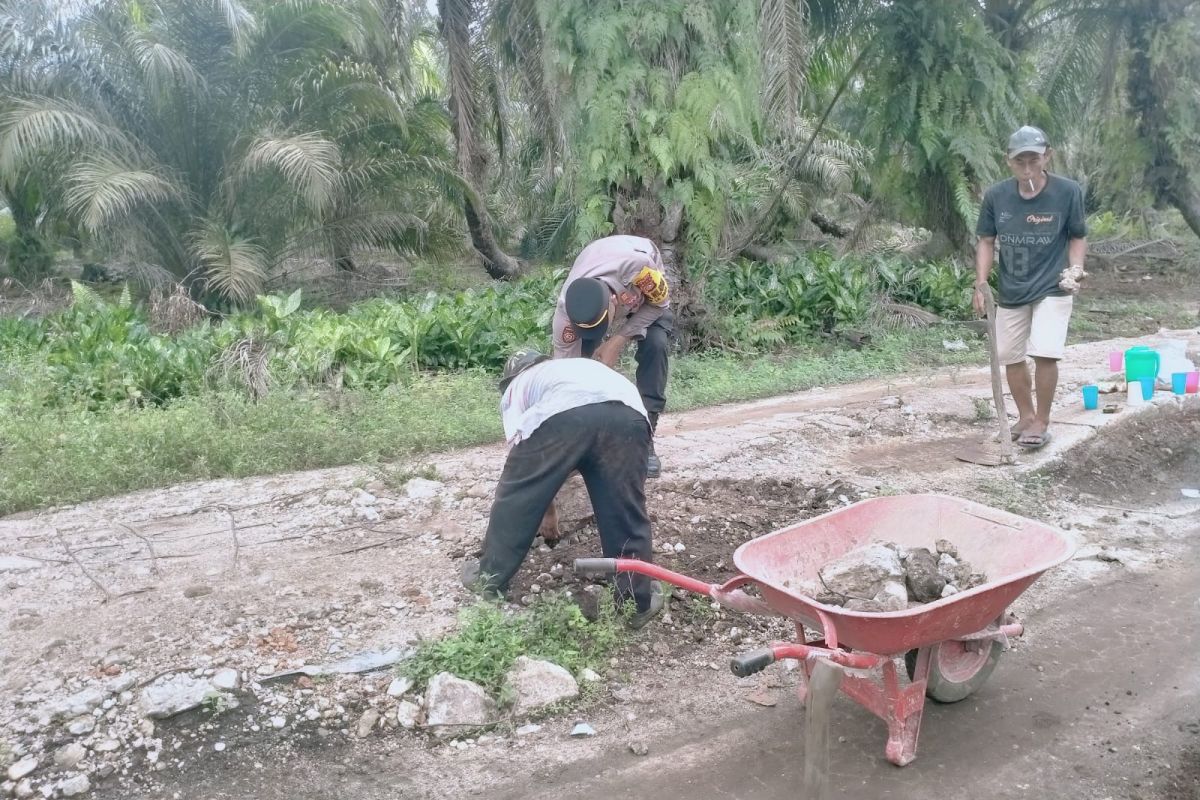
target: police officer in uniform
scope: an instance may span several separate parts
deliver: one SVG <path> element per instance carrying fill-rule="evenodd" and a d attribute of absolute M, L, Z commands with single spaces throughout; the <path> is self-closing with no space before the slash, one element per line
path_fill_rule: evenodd
<path fill-rule="evenodd" d="M 657 478 L 662 467 L 653 447 L 653 434 L 665 405 L 665 392 L 668 374 L 668 337 L 673 331 L 673 318 L 670 308 L 668 283 L 660 252 L 651 240 L 637 236 L 617 235 L 596 240 L 582 250 L 575 261 L 560 292 L 553 323 L 554 359 L 583 356 L 614 368 L 627 343 L 636 341 L 636 385 L 649 419 L 652 439 L 647 461 L 647 477 Z"/>
<path fill-rule="evenodd" d="M 523 561 L 558 490 L 575 470 L 581 473 L 595 513 L 604 557 L 652 560 L 652 540 L 644 490 L 651 435 L 648 416 L 636 388 L 627 378 L 594 359 L 568 358 L 553 360 L 535 351 L 524 350 L 508 358 L 500 383 L 502 421 L 510 450 L 498 484 L 480 560 L 465 565 L 462 582 L 473 589 L 482 579 L 482 590 L 503 593 Z M 616 581 L 618 603 L 633 599 L 637 609 L 629 624 L 640 628 L 662 609 L 663 600 L 656 583 L 641 575 L 621 574 Z"/>

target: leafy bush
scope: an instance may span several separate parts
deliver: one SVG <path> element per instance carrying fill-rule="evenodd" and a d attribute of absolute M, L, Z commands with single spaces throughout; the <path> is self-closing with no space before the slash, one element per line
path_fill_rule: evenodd
<path fill-rule="evenodd" d="M 303 309 L 299 290 L 288 296 L 259 296 L 257 309 L 170 335 L 153 330 L 145 310 L 132 303 L 127 289 L 116 302 L 108 302 L 80 284 L 74 284 L 75 305 L 41 321 L 0 320 L 0 355 L 20 356 L 51 382 L 44 401 L 54 405 L 82 401 L 94 407 L 117 403 L 145 406 L 196 394 L 206 387 L 222 388 L 231 375 L 256 388 L 256 398 L 268 384 L 283 388 L 327 385 L 370 390 L 410 383 L 421 371 L 498 370 L 512 350 L 527 346 L 547 348 L 555 298 L 566 270 L 543 270 L 516 283 L 499 283 L 452 294 L 429 293 L 416 299 L 374 299 L 340 313 L 325 309 Z M 693 270 L 713 319 L 706 341 L 758 352 L 800 342 L 813 333 L 862 324 L 879 297 L 917 304 L 949 317 L 966 315 L 972 272 L 951 262 L 912 263 L 835 256 L 820 250 L 774 266 L 749 261 L 700 265 Z"/>
<path fill-rule="evenodd" d="M 793 343 L 815 332 L 839 329 L 864 323 L 876 299 L 884 295 L 895 301 L 915 304 L 949 317 L 964 317 L 969 311 L 973 270 L 951 261 L 916 263 L 893 259 L 838 258 L 826 251 L 814 251 L 777 265 L 744 260 L 728 264 L 699 266 L 706 302 L 712 310 L 717 340 L 758 349 Z"/>

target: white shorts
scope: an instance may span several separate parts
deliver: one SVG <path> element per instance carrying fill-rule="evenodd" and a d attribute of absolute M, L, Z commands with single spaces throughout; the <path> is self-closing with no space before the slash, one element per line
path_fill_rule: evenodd
<path fill-rule="evenodd" d="M 1040 357 L 1058 360 L 1063 357 L 1069 321 L 1073 305 L 1073 295 L 1061 296 L 1049 296 L 1031 304 L 1013 308 L 997 307 L 996 327 L 998 356 L 1002 365 L 1020 364 L 1028 357 Z"/>

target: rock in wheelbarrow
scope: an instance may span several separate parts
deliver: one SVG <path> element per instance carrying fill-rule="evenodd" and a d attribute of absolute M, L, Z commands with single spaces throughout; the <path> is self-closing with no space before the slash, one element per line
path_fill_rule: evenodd
<path fill-rule="evenodd" d="M 874 601 L 888 583 L 904 581 L 904 573 L 899 556 L 893 548 L 881 543 L 873 543 L 865 547 L 854 550 L 822 566 L 819 573 L 823 587 L 827 592 L 849 600 Z"/>
<path fill-rule="evenodd" d="M 940 598 L 947 581 L 939 572 L 938 557 L 925 548 L 915 548 L 908 551 L 907 557 L 904 563 L 909 597 L 914 601 L 922 603 L 934 601 Z"/>

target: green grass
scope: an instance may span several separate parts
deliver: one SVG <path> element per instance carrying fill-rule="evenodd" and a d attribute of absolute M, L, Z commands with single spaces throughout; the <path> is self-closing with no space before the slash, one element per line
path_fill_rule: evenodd
<path fill-rule="evenodd" d="M 498 440 L 502 434 L 494 376 L 480 371 L 466 371 L 419 379 L 408 386 L 376 391 L 363 390 L 319 393 L 279 392 L 256 404 L 233 392 L 212 392 L 141 410 L 122 406 L 90 410 L 79 404 L 49 408 L 32 400 L 42 394 L 28 375 L 0 382 L 9 389 L 0 392 L 0 515 L 202 479 L 233 478 L 351 464 L 404 461 L 421 454 Z M 985 352 L 977 338 L 968 352 L 946 352 L 941 339 L 959 337 L 962 329 L 948 329 L 881 335 L 871 347 L 857 352 L 823 344 L 750 359 L 728 355 L 684 357 L 673 359 L 668 411 L 771 396 L 780 393 L 950 365 L 981 362 Z"/>
<path fill-rule="evenodd" d="M 1135 299 L 1118 296 L 1102 296 L 1077 299 L 1070 323 L 1068 344 L 1111 338 L 1140 336 L 1158 331 L 1160 327 L 1175 329 L 1194 327 L 1196 321 L 1196 304 L 1156 299 Z"/>
<path fill-rule="evenodd" d="M 505 674 L 520 655 L 551 661 L 576 675 L 586 668 L 597 669 L 627 637 L 620 612 L 614 607 L 610 594 L 604 593 L 597 620 L 589 621 L 578 606 L 561 594 L 540 596 L 527 610 L 507 614 L 499 604 L 482 600 L 461 612 L 459 628 L 443 638 L 421 642 L 414 656 L 401 664 L 400 672 L 412 678 L 418 689 L 423 689 L 435 674 L 445 671 L 479 684 L 494 697 L 502 695 Z"/>

